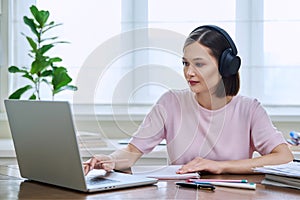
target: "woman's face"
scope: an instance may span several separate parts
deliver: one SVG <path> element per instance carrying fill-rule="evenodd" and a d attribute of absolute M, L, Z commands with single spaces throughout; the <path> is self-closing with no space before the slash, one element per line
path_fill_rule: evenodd
<path fill-rule="evenodd" d="M 191 89 L 195 93 L 202 93 L 207 92 L 214 93 L 215 89 L 221 78 L 221 75 L 219 74 L 217 61 L 210 53 L 209 55 L 210 50 L 206 47 L 197 42 L 194 42 L 184 48 L 183 62 L 184 68 L 184 75 Z"/>

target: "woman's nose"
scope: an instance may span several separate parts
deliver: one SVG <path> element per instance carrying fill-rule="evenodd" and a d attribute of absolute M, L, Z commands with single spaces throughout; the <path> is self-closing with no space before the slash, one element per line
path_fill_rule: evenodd
<path fill-rule="evenodd" d="M 190 76 L 195 76 L 195 69 L 191 66 L 189 66 L 187 70 L 187 74 Z"/>

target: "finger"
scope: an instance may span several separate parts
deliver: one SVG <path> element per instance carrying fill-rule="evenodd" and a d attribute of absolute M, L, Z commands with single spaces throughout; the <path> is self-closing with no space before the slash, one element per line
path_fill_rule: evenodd
<path fill-rule="evenodd" d="M 114 169 L 114 162 L 110 163 L 104 163 L 102 164 L 102 168 L 107 171 L 110 171 Z"/>
<path fill-rule="evenodd" d="M 86 162 L 81 163 L 85 166 L 88 165 L 90 165 L 90 163 L 86 161 Z"/>
<path fill-rule="evenodd" d="M 94 166 L 94 169 L 103 169 L 102 163 L 99 161 L 97 161 Z"/>
<path fill-rule="evenodd" d="M 185 165 L 184 165 L 176 172 L 179 174 L 194 172 L 197 172 L 202 170 L 201 164 L 200 166 L 197 162 L 195 162 L 194 160 L 190 162 Z"/>
<path fill-rule="evenodd" d="M 90 170 L 93 170 L 96 166 L 97 162 L 100 162 L 95 158 L 94 157 L 90 160 L 89 165 Z"/>
<path fill-rule="evenodd" d="M 186 165 L 182 165 L 181 168 L 178 169 L 176 173 L 181 174 L 186 173 Z"/>
<path fill-rule="evenodd" d="M 83 165 L 84 174 L 87 175 L 90 170 L 90 165 L 91 159 L 88 160 L 82 163 Z"/>
<path fill-rule="evenodd" d="M 87 175 L 90 170 L 90 166 L 85 164 L 84 167 L 84 175 Z"/>
<path fill-rule="evenodd" d="M 186 166 L 193 166 L 203 162 L 204 160 L 204 159 L 200 157 L 196 157 L 198 158 L 195 158 L 186 164 Z"/>
<path fill-rule="evenodd" d="M 182 165 L 180 169 L 178 169 L 178 173 L 187 173 L 189 168 L 192 166 L 189 164 L 185 164 L 187 165 Z"/>

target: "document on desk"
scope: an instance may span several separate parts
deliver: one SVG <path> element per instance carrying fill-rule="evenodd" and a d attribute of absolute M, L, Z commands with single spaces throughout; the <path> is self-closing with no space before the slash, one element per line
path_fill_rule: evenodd
<path fill-rule="evenodd" d="M 253 172 L 258 172 L 267 174 L 271 174 L 285 176 L 289 177 L 300 178 L 300 162 L 289 162 L 289 163 L 277 165 L 270 165 L 262 167 L 257 167 L 253 169 L 255 171 Z"/>
<path fill-rule="evenodd" d="M 287 187 L 296 189 L 300 189 L 300 162 L 290 162 L 290 163 L 278 165 L 273 165 L 261 167 L 254 168 L 254 171 L 257 172 L 265 173 L 265 179 L 263 179 L 261 183 L 267 185 L 277 186 L 282 187 Z"/>
<path fill-rule="evenodd" d="M 200 175 L 197 173 L 176 174 L 176 172 L 180 167 L 181 169 L 181 165 L 169 165 L 165 166 L 133 166 L 131 169 L 133 174 L 147 177 L 152 178 L 156 178 L 162 180 L 168 180 L 175 179 L 179 180 L 193 178 L 200 178 Z"/>

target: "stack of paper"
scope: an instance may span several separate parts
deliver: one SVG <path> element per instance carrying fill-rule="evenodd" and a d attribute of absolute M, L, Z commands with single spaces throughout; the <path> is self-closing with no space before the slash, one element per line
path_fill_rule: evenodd
<path fill-rule="evenodd" d="M 181 169 L 181 165 L 169 165 L 165 166 L 133 166 L 131 169 L 133 174 L 152 178 L 163 179 L 183 179 L 196 178 L 200 178 L 200 176 L 199 174 L 195 172 L 196 173 L 177 174 L 176 172 L 180 167 Z"/>
<path fill-rule="evenodd" d="M 264 173 L 266 174 L 265 178 L 262 182 L 262 184 L 269 185 L 284 187 L 294 188 L 296 189 L 300 189 L 300 162 L 290 162 L 290 163 L 279 165 L 272 165 L 261 167 L 254 168 L 255 173 L 256 172 Z"/>

